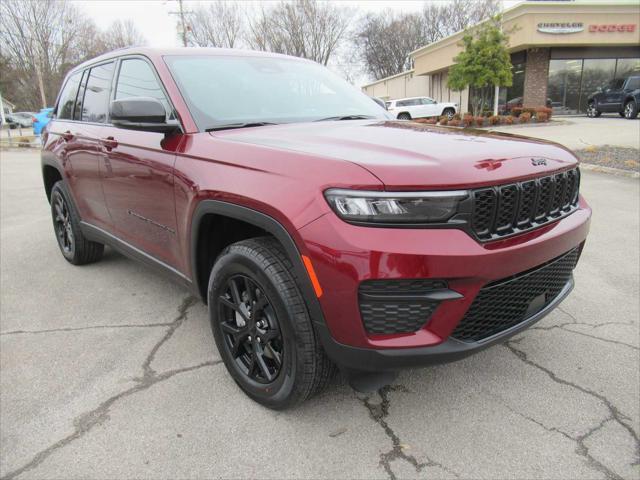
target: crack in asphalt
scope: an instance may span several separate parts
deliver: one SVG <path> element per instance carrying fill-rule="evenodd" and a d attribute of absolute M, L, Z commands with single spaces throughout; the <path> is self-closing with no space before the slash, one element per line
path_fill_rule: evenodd
<path fill-rule="evenodd" d="M 600 425 L 595 427 L 582 437 L 578 437 L 576 440 L 584 449 L 588 450 L 584 442 L 588 437 L 600 429 L 603 425 L 609 421 L 613 421 L 618 424 L 628 432 L 633 439 L 636 449 L 636 460 L 631 464 L 636 466 L 640 461 L 640 441 L 637 433 L 630 424 L 626 422 L 632 420 L 620 411 L 606 396 L 582 386 L 559 377 L 551 370 L 530 360 L 525 352 L 515 347 L 523 338 L 507 341 L 503 345 L 513 353 L 518 358 L 526 364 L 536 368 L 545 373 L 552 381 L 578 390 L 601 401 L 609 411 L 610 415 L 602 421 Z"/>
<path fill-rule="evenodd" d="M 193 296 L 189 296 L 183 300 L 178 310 L 179 315 L 171 322 L 167 324 L 168 328 L 166 333 L 153 347 L 142 364 L 143 375 L 134 379 L 136 385 L 110 397 L 94 409 L 75 418 L 73 422 L 74 432 L 39 452 L 27 463 L 21 467 L 3 476 L 0 480 L 10 480 L 38 466 L 56 451 L 82 437 L 96 426 L 102 424 L 109 419 L 109 412 L 112 406 L 119 401 L 134 394 L 147 389 L 176 375 L 220 364 L 222 360 L 207 361 L 196 365 L 171 370 L 158 374 L 151 366 L 156 354 L 163 344 L 167 342 L 186 319 L 189 308 L 195 304 L 197 299 Z"/>
<path fill-rule="evenodd" d="M 134 324 L 125 324 L 101 325 L 82 327 L 64 327 L 51 329 L 37 330 L 16 330 L 4 332 L 0 332 L 0 336 L 4 336 L 22 334 L 40 334 L 44 333 L 67 332 L 101 329 L 133 328 L 162 327 L 169 327 L 173 322 L 166 322 L 164 323 Z"/>
<path fill-rule="evenodd" d="M 613 420 L 613 416 L 609 416 L 594 427 L 590 429 L 583 435 L 576 437 L 570 435 L 556 427 L 548 427 L 543 423 L 516 410 L 506 403 L 501 399 L 506 408 L 515 414 L 537 425 L 542 428 L 547 432 L 559 434 L 576 443 L 575 453 L 585 458 L 587 462 L 588 466 L 604 474 L 608 480 L 621 480 L 624 478 L 614 472 L 590 454 L 585 442 L 592 435 L 604 427 L 604 425 Z"/>
<path fill-rule="evenodd" d="M 578 321 L 575 316 L 559 307 L 558 308 L 561 312 L 572 319 L 572 322 L 566 322 L 559 324 L 544 326 L 537 325 L 529 328 L 531 330 L 542 330 L 547 331 L 555 329 L 560 329 L 566 332 L 573 333 L 605 342 L 630 348 L 637 351 L 640 351 L 640 347 L 624 342 L 588 334 L 584 332 L 569 329 L 565 327 L 574 325 L 591 327 L 592 330 L 598 328 L 611 325 L 616 325 L 635 326 L 636 324 L 629 322 L 606 322 L 599 324 L 591 325 L 593 324 L 588 324 Z"/>
<path fill-rule="evenodd" d="M 399 437 L 389 425 L 385 419 L 389 414 L 390 401 L 388 396 L 390 391 L 399 391 L 408 392 L 405 386 L 398 385 L 393 386 L 389 385 L 377 390 L 381 400 L 380 404 L 370 402 L 370 397 L 359 398 L 369 412 L 370 417 L 382 428 L 391 441 L 393 446 L 391 450 L 385 453 L 380 453 L 380 458 L 379 465 L 382 466 L 391 480 L 397 480 L 397 477 L 391 466 L 392 462 L 399 459 L 406 461 L 413 466 L 417 473 L 421 471 L 426 467 L 438 467 L 454 475 L 459 478 L 459 475 L 442 464 L 427 457 L 427 462 L 419 463 L 414 456 L 406 453 L 403 448 L 403 444 Z"/>

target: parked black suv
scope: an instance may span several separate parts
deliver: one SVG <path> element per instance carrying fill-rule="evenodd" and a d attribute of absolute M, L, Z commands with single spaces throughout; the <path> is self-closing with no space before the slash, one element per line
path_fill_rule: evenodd
<path fill-rule="evenodd" d="M 599 117 L 601 113 L 612 112 L 617 112 L 623 117 L 630 119 L 636 118 L 638 114 L 638 106 L 640 102 L 640 75 L 625 78 L 615 79 L 610 82 L 603 88 L 598 89 L 597 91 L 590 95 L 587 101 L 587 116 L 592 117 Z"/>

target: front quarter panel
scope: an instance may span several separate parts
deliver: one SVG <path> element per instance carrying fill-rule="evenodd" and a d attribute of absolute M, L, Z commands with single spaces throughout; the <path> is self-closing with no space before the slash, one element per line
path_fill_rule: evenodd
<path fill-rule="evenodd" d="M 305 249 L 296 231 L 331 210 L 323 196 L 323 191 L 328 187 L 382 189 L 381 182 L 363 168 L 349 162 L 315 157 L 310 155 L 224 139 L 224 134 L 214 135 L 199 133 L 192 135 L 186 135 L 178 153 L 175 166 L 175 192 L 178 229 L 185 252 L 184 258 L 190 258 L 189 247 L 190 243 L 191 219 L 198 204 L 204 200 L 217 200 L 248 208 L 272 218 L 282 225 L 293 238 L 300 252 L 304 253 Z"/>

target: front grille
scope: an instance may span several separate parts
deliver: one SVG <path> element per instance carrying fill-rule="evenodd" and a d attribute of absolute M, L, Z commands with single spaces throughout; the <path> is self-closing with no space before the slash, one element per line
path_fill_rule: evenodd
<path fill-rule="evenodd" d="M 562 256 L 534 269 L 509 278 L 493 282 L 482 288 L 474 300 L 468 311 L 452 334 L 453 338 L 467 342 L 479 341 L 508 329 L 524 321 L 552 302 L 558 295 L 570 279 L 578 259 L 580 249 L 576 248 Z"/>
<path fill-rule="evenodd" d="M 363 323 L 367 332 L 373 334 L 398 334 L 415 332 L 424 326 L 440 302 L 419 297 L 431 291 L 443 289 L 447 286 L 445 282 L 439 280 L 419 279 L 398 279 L 396 280 L 371 280 L 361 283 L 359 290 L 360 311 Z"/>
<path fill-rule="evenodd" d="M 475 235 L 481 240 L 492 240 L 531 229 L 546 224 L 571 212 L 577 208 L 580 174 L 577 168 L 568 171 L 528 181 L 493 187 L 477 189 L 472 192 L 473 204 L 472 229 Z"/>

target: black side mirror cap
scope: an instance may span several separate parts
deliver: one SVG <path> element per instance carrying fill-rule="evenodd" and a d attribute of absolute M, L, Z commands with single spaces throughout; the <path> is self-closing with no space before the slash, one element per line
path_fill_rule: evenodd
<path fill-rule="evenodd" d="M 177 121 L 166 121 L 167 114 L 164 105 L 156 99 L 151 97 L 132 97 L 114 100 L 110 104 L 111 121 L 114 126 L 125 129 L 163 133 L 172 133 L 180 129 L 180 127 Z"/>

